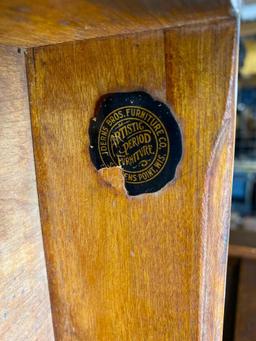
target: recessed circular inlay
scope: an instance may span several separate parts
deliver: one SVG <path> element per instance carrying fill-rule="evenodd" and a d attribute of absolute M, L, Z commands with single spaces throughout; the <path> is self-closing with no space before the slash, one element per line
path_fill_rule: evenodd
<path fill-rule="evenodd" d="M 92 161 L 97 169 L 108 167 L 120 166 L 122 168 L 126 189 L 129 195 L 136 195 L 155 192 L 159 190 L 174 178 L 177 165 L 181 158 L 182 150 L 181 135 L 179 127 L 170 110 L 165 104 L 155 100 L 148 94 L 144 92 L 131 92 L 129 93 L 116 93 L 107 95 L 102 97 L 96 110 L 96 116 L 91 121 L 89 132 L 90 136 L 90 152 Z"/>

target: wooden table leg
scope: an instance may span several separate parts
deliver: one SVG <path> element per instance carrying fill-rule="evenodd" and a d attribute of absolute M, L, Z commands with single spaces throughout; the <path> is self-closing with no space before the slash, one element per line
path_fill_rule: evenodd
<path fill-rule="evenodd" d="M 39 198 L 55 331 L 57 340 L 222 340 L 222 331 L 228 236 L 234 136 L 237 45 L 236 19 L 229 18 L 148 32 L 68 43 L 31 49 L 28 54 L 29 87 Z M 89 123 L 94 116 L 97 100 L 105 93 L 144 90 L 153 97 L 170 105 L 182 132 L 183 155 L 174 181 L 156 193 L 130 198 L 123 190 L 116 189 L 112 183 L 106 183 L 92 163 L 89 154 Z M 172 154 L 178 146 L 174 144 L 170 148 Z"/>

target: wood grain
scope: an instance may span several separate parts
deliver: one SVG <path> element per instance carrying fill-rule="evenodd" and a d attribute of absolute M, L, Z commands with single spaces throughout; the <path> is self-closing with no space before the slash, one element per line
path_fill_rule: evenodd
<path fill-rule="evenodd" d="M 35 177 L 30 121 L 28 105 L 24 58 L 24 54 L 13 48 L 0 47 L 0 153 L 1 157 L 0 178 L 0 303 L 0 337 L 1 341 L 28 340 L 53 340 L 51 315 L 41 233 Z"/>
<path fill-rule="evenodd" d="M 0 44 L 12 45 L 22 47 L 32 47 L 42 45 L 54 44 L 64 42 L 119 34 L 123 34 L 156 29 L 165 28 L 175 25 L 183 25 L 190 21 L 215 20 L 218 18 L 225 18 L 229 16 L 231 9 L 229 0 L 210 0 L 206 1 L 202 0 L 173 0 L 169 1 L 161 0 L 131 0 L 127 1 L 113 0 L 64 0 L 60 1 L 52 0 L 39 0 L 35 1 L 29 0 L 1 0 L 0 5 L 1 20 L 0 21 Z"/>
<path fill-rule="evenodd" d="M 239 280 L 238 300 L 237 307 L 235 335 L 235 341 L 251 341 L 256 339 L 255 319 L 256 305 L 255 297 L 256 293 L 256 264 L 255 260 L 241 260 L 241 264 Z"/>
<path fill-rule="evenodd" d="M 29 88 L 38 185 L 44 243 L 46 254 L 56 340 L 221 340 L 226 266 L 234 135 L 236 67 L 237 54 L 236 19 L 231 19 L 172 29 L 83 41 L 31 49 L 28 55 Z M 89 153 L 88 124 L 94 113 L 95 103 L 102 94 L 115 91 L 126 91 L 143 89 L 171 105 L 181 126 L 183 135 L 184 153 L 176 181 L 158 193 L 137 198 L 129 198 L 123 193 L 105 185 L 90 161 Z"/>
<path fill-rule="evenodd" d="M 180 187 L 177 195 L 173 201 L 173 209 L 176 213 L 174 223 L 183 228 L 183 243 L 180 243 L 180 252 L 190 255 L 191 271 L 191 281 L 185 280 L 190 284 L 191 296 L 199 300 L 198 308 L 199 328 L 198 334 L 204 340 L 222 340 L 222 330 L 227 255 L 230 218 L 229 212 L 230 204 L 230 190 L 233 173 L 233 151 L 235 123 L 235 103 L 236 69 L 237 55 L 236 50 L 237 42 L 235 24 L 233 20 L 213 25 L 197 25 L 170 30 L 166 35 L 167 67 L 167 98 L 181 120 L 184 131 L 184 159 L 183 170 L 186 176 L 180 178 Z M 182 207 L 177 206 L 177 202 L 182 202 Z M 181 275 L 187 278 L 188 272 Z"/>

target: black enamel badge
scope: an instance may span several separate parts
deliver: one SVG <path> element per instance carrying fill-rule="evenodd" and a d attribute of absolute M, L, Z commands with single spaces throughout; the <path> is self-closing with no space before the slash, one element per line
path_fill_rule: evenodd
<path fill-rule="evenodd" d="M 121 166 L 125 182 L 125 186 L 129 195 L 134 196 L 145 193 L 150 193 L 158 191 L 175 177 L 176 168 L 181 158 L 182 150 L 181 132 L 179 127 L 169 108 L 163 103 L 155 100 L 148 94 L 144 92 L 130 92 L 126 93 L 113 93 L 102 97 L 96 110 L 95 118 L 91 120 L 89 131 L 90 139 L 90 150 L 91 160 L 97 169 L 108 167 Z"/>

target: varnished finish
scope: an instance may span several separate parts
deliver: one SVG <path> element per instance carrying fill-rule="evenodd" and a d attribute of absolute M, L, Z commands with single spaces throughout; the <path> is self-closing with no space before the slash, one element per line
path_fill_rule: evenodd
<path fill-rule="evenodd" d="M 33 133 L 42 224 L 56 339 L 63 340 L 221 340 L 231 186 L 235 112 L 234 103 L 236 64 L 236 21 L 233 17 L 229 19 L 172 29 L 69 43 L 29 50 L 28 60 L 29 82 Z M 91 163 L 88 151 L 89 144 L 88 133 L 89 120 L 93 117 L 96 102 L 100 96 L 108 92 L 133 90 L 144 89 L 160 100 L 166 101 L 171 105 L 182 130 L 184 151 L 176 180 L 165 189 L 153 195 L 132 198 L 106 184 Z"/>
<path fill-rule="evenodd" d="M 229 0 L 198 0 L 194 1 L 188 0 L 131 0 L 127 1 L 119 0 L 63 0 L 59 1 L 53 0 L 1 0 L 0 5 L 0 44 L 12 45 L 22 47 L 31 47 L 105 36 L 165 28 L 182 25 L 193 22 L 219 19 L 229 17 L 231 12 Z"/>
<path fill-rule="evenodd" d="M 184 240 L 180 245 L 181 249 L 189 256 L 185 264 L 191 263 L 191 277 L 186 273 L 182 274 L 186 282 L 191 284 L 190 291 L 197 291 L 199 302 L 198 308 L 200 316 L 198 334 L 204 340 L 221 340 L 224 303 L 224 295 L 228 241 L 230 216 L 229 217 L 231 181 L 233 173 L 233 156 L 235 109 L 235 97 L 237 50 L 236 26 L 234 20 L 214 25 L 194 26 L 171 30 L 166 34 L 167 68 L 167 99 L 182 120 L 185 140 L 183 172 L 175 199 L 173 197 L 172 223 L 181 229 Z M 178 244 L 174 243 L 172 247 L 177 248 Z"/>
<path fill-rule="evenodd" d="M 0 175 L 0 339 L 4 341 L 25 340 L 53 340 L 52 324 L 41 233 L 36 186 L 30 124 L 30 120 L 27 95 L 27 88 L 25 72 L 24 55 L 15 48 L 8 48 L 0 47 L 0 156 L 1 160 Z"/>

